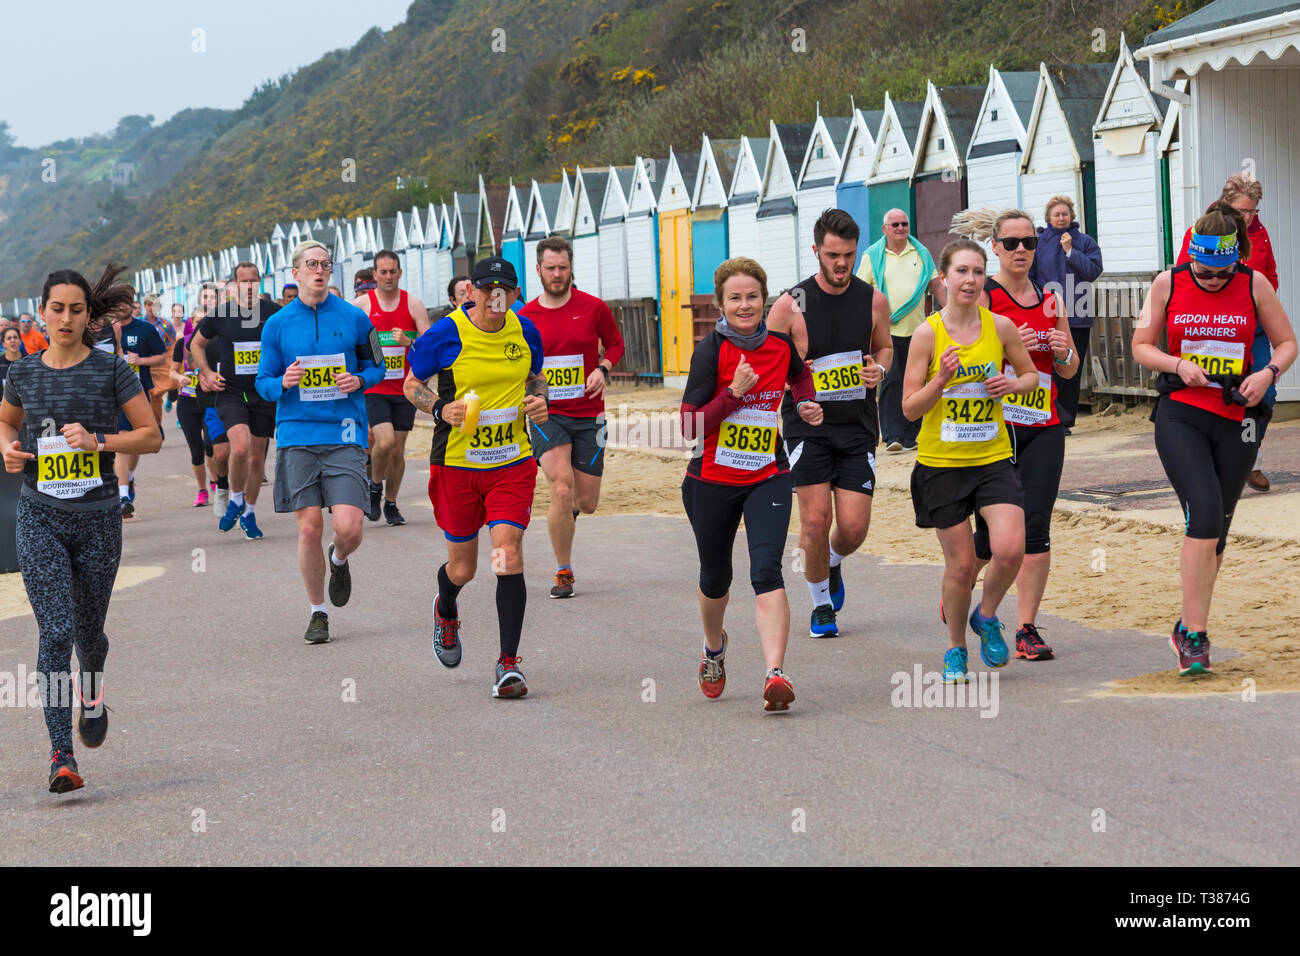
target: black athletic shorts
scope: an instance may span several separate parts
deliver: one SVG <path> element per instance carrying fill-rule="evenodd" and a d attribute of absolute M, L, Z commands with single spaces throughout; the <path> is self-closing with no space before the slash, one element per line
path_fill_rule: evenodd
<path fill-rule="evenodd" d="M 543 425 L 539 426 L 529 421 L 529 435 L 535 457 L 540 460 L 547 451 L 562 445 L 570 445 L 571 464 L 575 470 L 598 477 L 602 477 L 606 436 L 604 418 L 551 415 Z"/>
<path fill-rule="evenodd" d="M 995 504 L 1012 504 L 1024 508 L 1024 498 L 1020 480 L 1009 458 L 985 465 L 961 467 L 936 467 L 916 463 L 911 478 L 911 493 L 918 527 L 946 529 L 964 522 L 980 508 Z"/>
<path fill-rule="evenodd" d="M 391 424 L 395 431 L 411 432 L 415 420 L 416 408 L 409 400 L 402 396 L 366 393 L 365 398 L 369 423 L 372 427 L 378 424 Z"/>
<path fill-rule="evenodd" d="M 253 436 L 260 438 L 273 438 L 275 433 L 276 405 L 265 400 L 255 392 L 229 389 L 217 392 L 216 408 L 219 418 L 227 431 L 237 425 L 247 425 Z"/>
<path fill-rule="evenodd" d="M 873 495 L 875 480 L 875 449 L 878 443 L 877 436 L 863 430 L 840 427 L 827 427 L 824 436 L 796 438 L 786 442 L 786 451 L 790 464 L 793 483 L 795 487 L 828 483 L 835 487 Z"/>

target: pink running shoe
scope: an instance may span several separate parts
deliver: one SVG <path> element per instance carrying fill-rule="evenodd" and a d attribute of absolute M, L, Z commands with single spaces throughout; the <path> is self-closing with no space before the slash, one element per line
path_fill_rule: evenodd
<path fill-rule="evenodd" d="M 206 507 L 209 503 L 209 494 L 208 490 L 198 490 L 193 506 L 196 507 Z"/>

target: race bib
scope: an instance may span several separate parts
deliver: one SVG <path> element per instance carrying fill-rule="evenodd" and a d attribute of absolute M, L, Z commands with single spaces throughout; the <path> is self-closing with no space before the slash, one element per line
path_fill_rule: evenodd
<path fill-rule="evenodd" d="M 1197 365 L 1208 375 L 1241 375 L 1244 371 L 1245 343 L 1213 340 L 1203 341 L 1191 341 L 1184 339 L 1181 348 L 1181 358 Z M 1219 383 L 1209 383 L 1209 387 L 1222 388 Z"/>
<path fill-rule="evenodd" d="M 465 461 L 477 464 L 506 464 L 521 455 L 517 431 L 523 427 L 519 420 L 519 407 L 499 409 L 485 409 L 480 411 L 477 429 L 469 436 L 465 451 Z"/>
<path fill-rule="evenodd" d="M 180 387 L 179 394 L 183 397 L 195 398 L 196 394 L 196 390 L 198 385 L 198 375 L 197 371 L 191 371 L 186 374 L 186 379 L 185 384 Z"/>
<path fill-rule="evenodd" d="M 859 400 L 866 398 L 866 388 L 862 381 L 861 374 L 863 355 L 861 351 L 849 351 L 821 357 L 809 362 L 816 391 L 815 402 Z"/>
<path fill-rule="evenodd" d="M 941 398 L 943 413 L 939 439 L 944 442 L 984 442 L 995 438 L 1002 423 L 995 417 L 998 401 L 989 397 L 984 381 L 963 383 L 943 390 Z"/>
<path fill-rule="evenodd" d="M 742 407 L 722 421 L 715 453 L 715 460 L 717 464 L 747 471 L 756 471 L 774 462 L 778 431 L 779 411 Z"/>
<path fill-rule="evenodd" d="M 261 341 L 246 341 L 242 342 L 235 342 L 233 346 L 234 354 L 235 375 L 253 375 L 257 373 L 260 360 L 261 346 Z"/>
<path fill-rule="evenodd" d="M 1038 388 L 1026 395 L 1007 394 L 1003 399 L 1003 412 L 1004 420 L 1018 425 L 1042 425 L 1052 416 L 1051 395 L 1051 375 L 1038 371 Z M 1008 363 L 1003 374 L 1009 378 L 1015 378 L 1016 374 L 1013 367 Z"/>
<path fill-rule="evenodd" d="M 299 361 L 305 372 L 299 383 L 299 396 L 302 401 L 331 401 L 343 398 L 344 394 L 337 384 L 337 377 L 346 372 L 344 356 L 340 353 L 326 355 L 302 356 Z"/>
<path fill-rule="evenodd" d="M 581 398 L 585 393 L 584 356 L 579 354 L 544 356 L 542 367 L 548 386 L 548 400 L 553 401 Z"/>
<path fill-rule="evenodd" d="M 89 452 L 71 448 L 63 436 L 37 438 L 37 490 L 44 494 L 60 499 L 78 498 L 102 485 L 100 470 L 100 457 L 98 452 Z"/>

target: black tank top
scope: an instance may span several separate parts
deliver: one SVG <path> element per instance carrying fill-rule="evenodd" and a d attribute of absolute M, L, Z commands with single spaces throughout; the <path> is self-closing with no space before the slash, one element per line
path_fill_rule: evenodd
<path fill-rule="evenodd" d="M 854 276 L 844 293 L 833 295 L 824 293 L 815 275 L 791 288 L 790 295 L 801 298 L 808 339 L 807 361 L 812 367 L 814 381 L 824 413 L 823 425 L 815 427 L 806 424 L 796 412 L 792 396 L 787 391 L 782 404 L 783 429 L 785 437 L 815 437 L 826 434 L 826 430 L 860 430 L 878 436 L 877 411 L 875 389 L 862 386 L 859 365 L 857 376 L 852 376 L 844 364 L 834 361 L 818 363 L 823 359 L 859 350 L 865 356 L 870 352 L 874 286 Z M 818 364 L 830 366 L 819 371 Z"/>

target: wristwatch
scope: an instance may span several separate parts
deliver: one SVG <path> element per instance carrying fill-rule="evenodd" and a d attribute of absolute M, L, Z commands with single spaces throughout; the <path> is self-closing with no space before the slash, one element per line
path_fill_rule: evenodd
<path fill-rule="evenodd" d="M 1271 363 L 1266 366 L 1266 368 L 1272 371 L 1273 379 L 1273 384 L 1276 385 L 1281 373 L 1279 367 Z"/>
<path fill-rule="evenodd" d="M 104 451 L 106 443 L 106 438 L 104 433 L 95 433 L 95 437 L 97 444 L 97 451 L 100 452 Z"/>
<path fill-rule="evenodd" d="M 598 363 L 596 367 L 599 370 L 604 374 L 604 379 L 608 382 L 610 375 L 610 370 L 602 364 Z"/>
<path fill-rule="evenodd" d="M 1060 365 L 1068 365 L 1074 356 L 1074 351 L 1072 347 L 1068 347 L 1067 354 L 1064 359 L 1056 358 L 1054 355 L 1054 363 Z"/>

